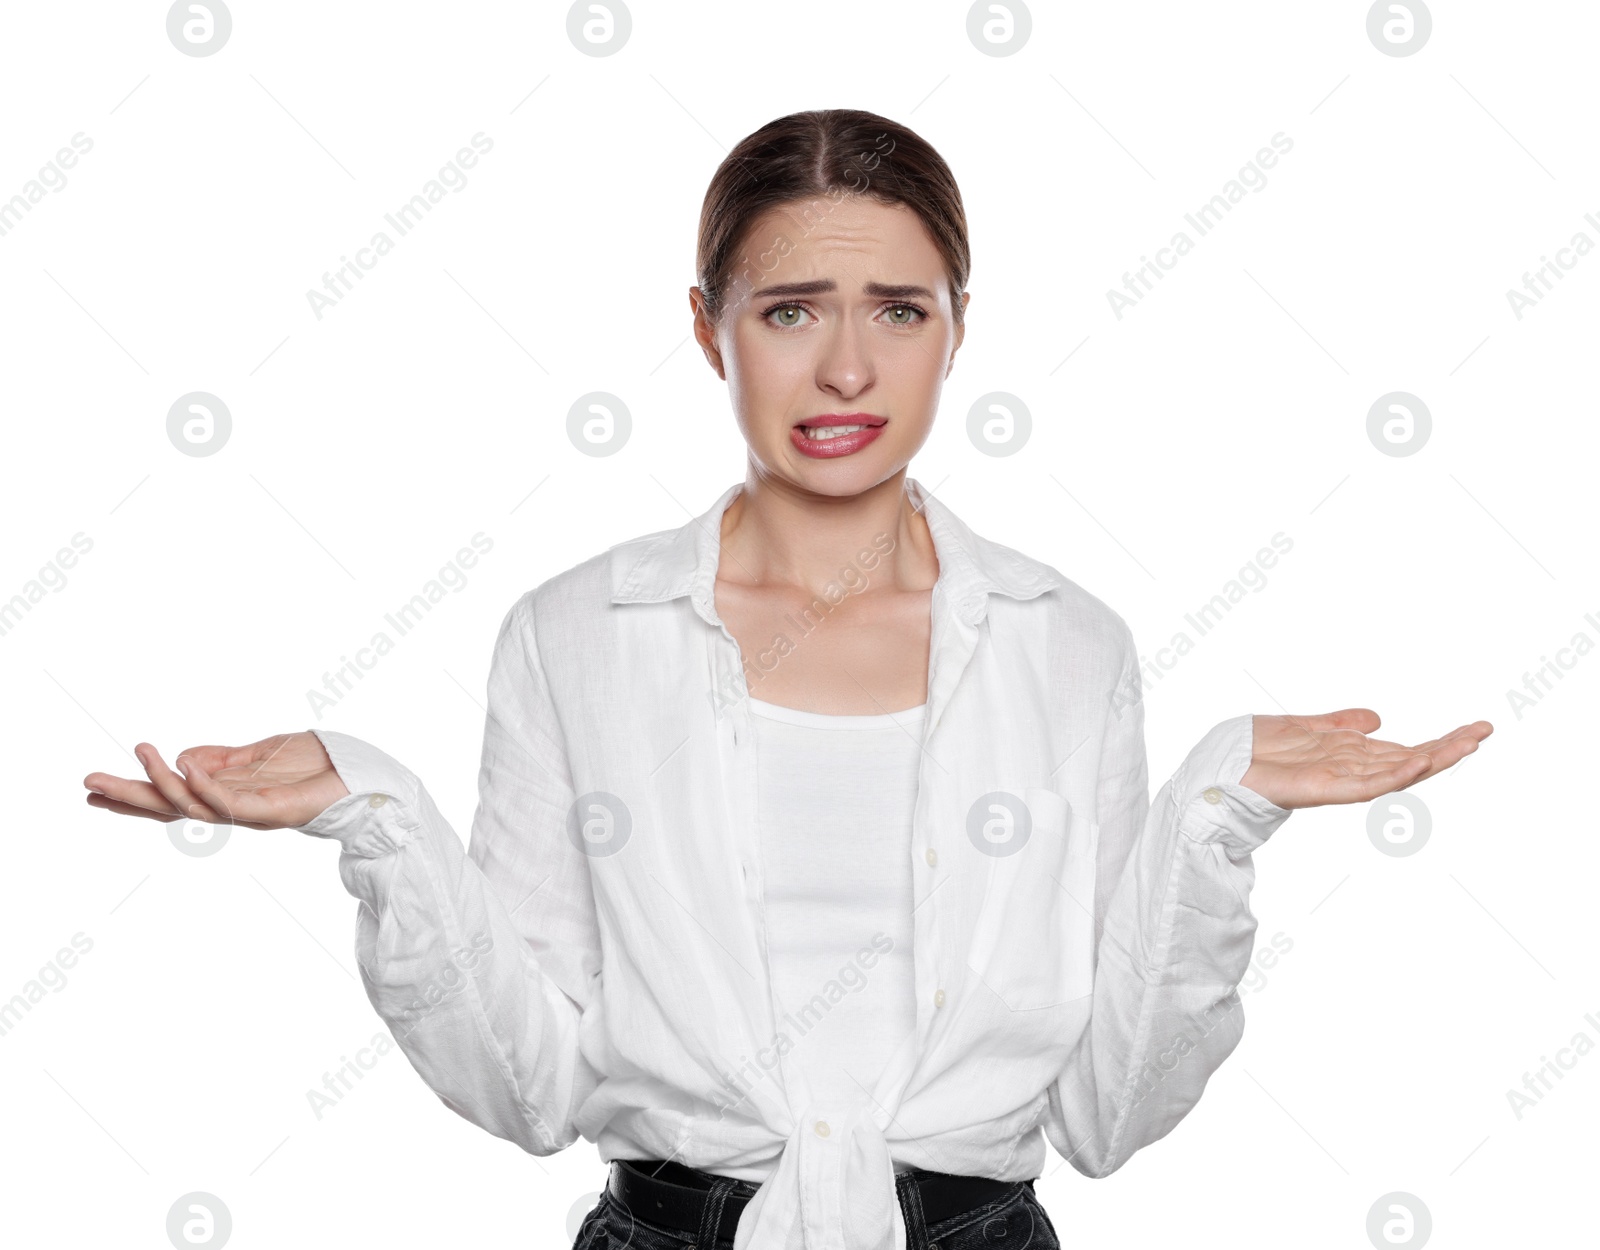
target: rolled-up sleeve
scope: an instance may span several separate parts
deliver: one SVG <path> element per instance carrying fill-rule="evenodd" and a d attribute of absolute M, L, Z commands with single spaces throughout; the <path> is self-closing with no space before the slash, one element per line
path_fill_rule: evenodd
<path fill-rule="evenodd" d="M 559 720 L 539 661 L 531 591 L 505 615 L 491 661 L 478 805 L 467 851 L 413 771 L 359 737 L 315 728 L 349 793 L 299 829 L 340 843 L 339 872 L 347 891 L 357 899 L 356 956 L 369 999 L 418 1073 L 449 1108 L 535 1155 L 554 1153 L 578 1139 L 572 1117 L 598 1079 L 579 1051 L 579 1023 L 600 966 L 600 948 L 585 854 L 568 836 L 568 815 L 574 798 Z"/>
<path fill-rule="evenodd" d="M 402 765 L 364 740 L 331 730 L 313 729 L 350 794 L 337 801 L 299 829 L 303 833 L 339 841 L 344 851 L 361 858 L 374 858 L 399 849 L 418 828 L 416 778 Z"/>
<path fill-rule="evenodd" d="M 1196 744 L 1153 802 L 1149 801 L 1142 698 L 1133 642 L 1124 625 L 1124 660 L 1106 721 L 1099 779 L 1096 884 L 1096 953 L 1090 1017 L 1061 1075 L 1049 1088 L 1043 1128 L 1053 1147 L 1085 1176 L 1102 1177 L 1120 1168 L 1138 1149 L 1165 1136 L 1197 1103 L 1210 1076 L 1239 1043 L 1245 1021 L 1237 987 L 1247 970 L 1257 923 L 1247 904 L 1254 881 L 1253 854 L 1291 813 L 1240 783 L 1252 760 L 1253 716 L 1241 715 L 1217 724 Z"/>

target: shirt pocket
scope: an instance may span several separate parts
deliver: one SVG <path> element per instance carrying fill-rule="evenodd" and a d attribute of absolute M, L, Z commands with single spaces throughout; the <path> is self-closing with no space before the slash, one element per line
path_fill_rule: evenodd
<path fill-rule="evenodd" d="M 1027 832 L 1024 838 L 1021 812 L 1012 823 L 1010 836 L 1020 844 L 1008 852 L 1004 837 L 984 848 L 988 874 L 968 962 L 985 986 L 1014 1011 L 1054 1007 L 1090 995 L 1093 985 L 1095 862 L 1098 826 L 1078 816 L 1064 797 L 1046 788 L 1028 787 L 1019 796 L 1026 811 Z"/>

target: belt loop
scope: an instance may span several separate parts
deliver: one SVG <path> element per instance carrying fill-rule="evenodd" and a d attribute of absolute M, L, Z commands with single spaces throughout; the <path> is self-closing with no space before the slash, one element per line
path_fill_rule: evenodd
<path fill-rule="evenodd" d="M 700 1228 L 696 1235 L 693 1250 L 717 1250 L 722 1215 L 727 1197 L 736 1190 L 737 1184 L 735 1178 L 712 1174 L 712 1183 L 703 1206 Z"/>
<path fill-rule="evenodd" d="M 915 1169 L 896 1173 L 895 1183 L 906 1231 L 906 1250 L 928 1250 L 929 1244 L 917 1176 Z"/>

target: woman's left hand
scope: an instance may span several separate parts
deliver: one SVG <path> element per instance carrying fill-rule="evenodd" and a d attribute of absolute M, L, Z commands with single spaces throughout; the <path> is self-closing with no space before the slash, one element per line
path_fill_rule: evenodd
<path fill-rule="evenodd" d="M 1389 792 L 1404 789 L 1457 763 L 1493 732 L 1493 725 L 1482 720 L 1461 726 L 1443 737 L 1410 747 L 1367 736 L 1382 724 L 1376 712 L 1366 708 L 1350 708 L 1326 714 L 1306 716 L 1254 715 L 1252 761 L 1239 783 L 1286 809 L 1367 801 Z"/>

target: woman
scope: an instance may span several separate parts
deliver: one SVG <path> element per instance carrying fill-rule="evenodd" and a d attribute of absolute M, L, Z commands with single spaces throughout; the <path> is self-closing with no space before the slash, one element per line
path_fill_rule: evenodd
<path fill-rule="evenodd" d="M 612 1166 L 607 1191 L 583 1220 L 578 1246 L 871 1250 L 1060 1245 L 1033 1191 L 1048 1141 L 1084 1175 L 1103 1177 L 1181 1120 L 1241 1036 L 1238 986 L 1251 950 L 1252 853 L 1296 807 L 1368 801 L 1451 767 L 1492 731 L 1482 720 L 1415 748 L 1368 737 L 1380 719 L 1362 707 L 1313 716 L 1235 716 L 1208 731 L 1150 804 L 1136 648 L 1121 616 L 1048 565 L 978 536 L 906 470 L 929 430 L 964 331 L 969 245 L 951 171 L 918 135 L 871 113 L 833 109 L 777 119 L 730 152 L 705 197 L 693 308 L 696 339 L 729 392 L 749 453 L 745 476 L 692 522 L 621 543 L 545 581 L 510 608 L 494 648 L 477 812 L 466 854 L 414 773 L 364 741 L 326 729 L 180 753 L 175 773 L 149 743 L 138 748 L 148 781 L 89 774 L 90 803 L 124 814 L 290 828 L 341 842 L 340 877 L 358 900 L 358 958 L 370 998 L 423 1078 L 457 1113 L 541 1156 L 588 1138 Z"/>

